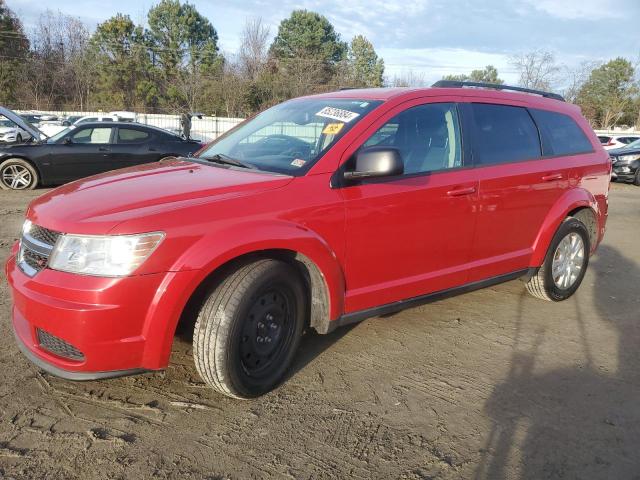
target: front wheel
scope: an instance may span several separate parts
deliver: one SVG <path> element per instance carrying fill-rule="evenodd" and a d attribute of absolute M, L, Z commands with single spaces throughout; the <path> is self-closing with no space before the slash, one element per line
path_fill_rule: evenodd
<path fill-rule="evenodd" d="M 271 259 L 262 259 L 240 267 L 225 278 L 212 292 L 202 306 L 195 326 L 193 342 L 193 352 L 196 368 L 205 382 L 219 392 L 231 397 L 244 399 L 257 397 L 275 388 L 282 379 L 292 360 L 299 344 L 308 313 L 307 299 L 302 278 L 292 266 L 284 262 Z"/>
<path fill-rule="evenodd" d="M 633 184 L 637 186 L 640 186 L 640 166 L 637 167 L 634 179 Z"/>
<path fill-rule="evenodd" d="M 38 183 L 38 175 L 34 167 L 26 161 L 18 158 L 11 158 L 0 163 L 0 188 L 4 190 L 30 190 L 35 188 Z"/>
<path fill-rule="evenodd" d="M 585 225 L 576 218 L 569 217 L 559 227 L 551 243 L 543 264 L 536 273 L 528 282 L 526 286 L 529 293 L 538 298 L 549 301 L 562 301 L 573 295 L 580 285 L 585 275 L 589 260 L 590 242 L 588 231 Z"/>

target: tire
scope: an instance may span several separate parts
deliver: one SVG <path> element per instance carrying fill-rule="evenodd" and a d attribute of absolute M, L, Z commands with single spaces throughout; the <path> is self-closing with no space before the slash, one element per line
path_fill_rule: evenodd
<path fill-rule="evenodd" d="M 526 287 L 529 293 L 537 298 L 548 301 L 563 301 L 572 296 L 581 284 L 587 269 L 589 260 L 590 244 L 589 234 L 586 226 L 580 221 L 573 217 L 568 217 L 559 227 L 551 242 L 543 264 L 532 278 L 527 282 Z M 574 247 L 573 238 L 579 238 L 582 243 L 582 256 L 575 255 L 576 263 L 570 261 L 569 264 L 579 264 L 579 269 L 575 277 L 571 274 L 566 274 L 569 270 L 562 265 L 569 265 L 562 259 L 561 250 L 562 252 L 561 242 L 568 241 L 571 249 L 575 249 L 579 244 L 577 239 Z M 563 275 L 555 280 L 553 274 L 554 258 L 556 263 Z"/>
<path fill-rule="evenodd" d="M 30 163 L 24 160 L 17 158 L 11 158 L 0 163 L 0 189 L 5 190 L 31 190 L 35 188 L 39 181 L 38 173 Z"/>
<path fill-rule="evenodd" d="M 204 381 L 215 390 L 227 396 L 240 399 L 254 398 L 269 392 L 279 384 L 291 363 L 299 344 L 308 316 L 308 302 L 303 280 L 293 267 L 281 261 L 270 259 L 262 259 L 239 267 L 216 286 L 202 306 L 195 325 L 193 341 L 193 352 L 196 369 Z"/>
<path fill-rule="evenodd" d="M 17 134 L 16 139 L 16 143 L 21 144 L 23 140 L 21 134 Z"/>
<path fill-rule="evenodd" d="M 637 167 L 635 175 L 633 182 L 634 185 L 639 186 L 640 186 L 640 166 Z"/>

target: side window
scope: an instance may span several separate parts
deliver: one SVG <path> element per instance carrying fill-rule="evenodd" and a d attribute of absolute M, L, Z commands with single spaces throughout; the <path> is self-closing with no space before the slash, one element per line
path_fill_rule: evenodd
<path fill-rule="evenodd" d="M 364 143 L 362 147 L 379 146 L 390 146 L 398 149 L 404 162 L 405 174 L 410 174 L 443 170 L 462 166 L 461 137 L 456 105 L 452 103 L 435 103 L 412 107 L 402 112 L 390 120 L 380 128 Z"/>
<path fill-rule="evenodd" d="M 141 130 L 122 128 L 118 128 L 118 143 L 123 144 L 129 144 L 142 143 L 149 139 L 150 136 L 149 133 Z"/>
<path fill-rule="evenodd" d="M 541 148 L 538 131 L 531 117 L 526 108 L 502 105 L 476 103 L 472 105 L 474 121 L 473 150 L 475 163 L 481 165 L 496 164 L 541 158 Z"/>
<path fill-rule="evenodd" d="M 611 138 L 612 137 L 602 136 L 598 136 L 598 140 L 599 139 L 601 144 L 604 145 L 608 144 L 610 142 Z"/>
<path fill-rule="evenodd" d="M 110 140 L 111 134 L 111 128 L 100 127 L 96 128 L 88 128 L 82 129 L 72 135 L 72 142 L 82 144 L 108 144 Z"/>
<path fill-rule="evenodd" d="M 81 124 L 90 122 L 94 122 L 98 120 L 97 117 L 88 117 L 90 118 L 86 118 L 78 120 L 76 124 Z"/>
<path fill-rule="evenodd" d="M 532 109 L 531 112 L 543 135 L 543 147 L 545 155 L 568 155 L 592 152 L 593 148 L 591 143 L 583 131 L 575 121 L 567 115 L 555 112 L 535 109 Z"/>

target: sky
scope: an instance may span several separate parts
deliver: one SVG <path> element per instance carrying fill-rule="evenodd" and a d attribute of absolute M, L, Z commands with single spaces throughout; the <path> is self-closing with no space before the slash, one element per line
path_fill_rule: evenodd
<path fill-rule="evenodd" d="M 492 63 L 506 83 L 517 83 L 518 75 L 509 61 L 510 56 L 537 49 L 552 51 L 559 62 L 571 68 L 584 61 L 599 62 L 621 56 L 640 63 L 640 35 L 637 30 L 640 19 L 640 0 L 411 0 L 407 1 L 389 0 L 267 0 L 224 1 L 191 0 L 198 10 L 210 20 L 218 32 L 221 51 L 232 54 L 237 50 L 241 31 L 247 19 L 261 18 L 270 28 L 272 37 L 277 33 L 278 24 L 295 9 L 304 8 L 321 13 L 331 21 L 344 41 L 362 33 L 373 43 L 379 55 L 385 59 L 387 77 L 412 73 L 430 83 L 449 73 L 467 73 Z M 146 13 L 157 1 L 146 0 L 6 0 L 7 5 L 21 18 L 28 33 L 46 8 L 81 18 L 92 28 L 118 12 L 128 14 L 136 23 L 145 24 Z"/>

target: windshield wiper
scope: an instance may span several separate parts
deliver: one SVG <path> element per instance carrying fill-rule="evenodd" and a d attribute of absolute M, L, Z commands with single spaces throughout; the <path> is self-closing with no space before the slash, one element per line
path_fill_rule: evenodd
<path fill-rule="evenodd" d="M 223 154 L 218 153 L 210 157 L 200 157 L 210 161 L 222 164 L 235 166 L 250 169 L 255 169 L 254 166 Z"/>

